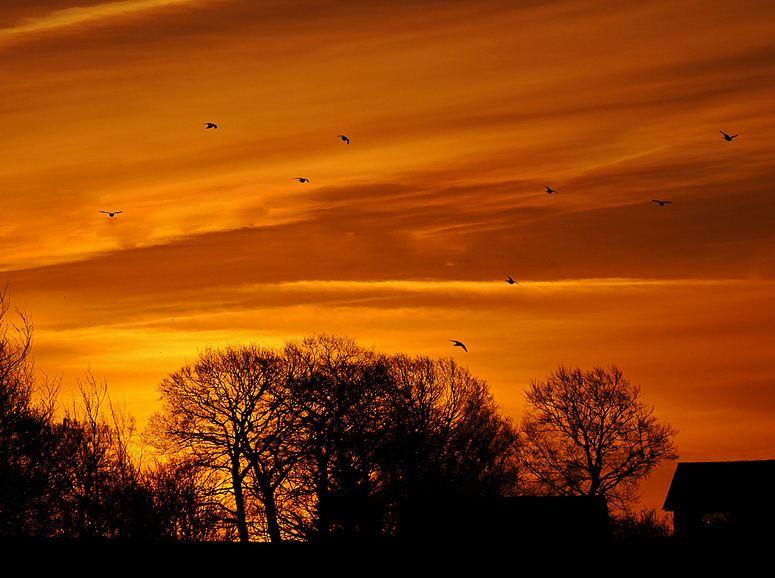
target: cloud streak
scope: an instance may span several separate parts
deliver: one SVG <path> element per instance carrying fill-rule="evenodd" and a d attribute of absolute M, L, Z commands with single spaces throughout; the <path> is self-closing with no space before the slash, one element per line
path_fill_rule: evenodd
<path fill-rule="evenodd" d="M 43 16 L 26 19 L 22 22 L 12 26 L 0 29 L 0 45 L 24 39 L 32 35 L 60 31 L 83 25 L 108 23 L 124 17 L 138 15 L 160 9 L 197 5 L 224 0 L 121 0 L 112 2 L 105 2 L 89 6 L 77 6 L 53 11 Z"/>

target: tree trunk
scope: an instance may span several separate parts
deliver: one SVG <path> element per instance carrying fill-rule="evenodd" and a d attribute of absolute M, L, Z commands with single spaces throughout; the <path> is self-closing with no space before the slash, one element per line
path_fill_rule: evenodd
<path fill-rule="evenodd" d="M 265 510 L 267 524 L 267 528 L 271 542 L 278 543 L 282 541 L 279 525 L 276 505 L 269 477 L 260 473 L 254 468 L 257 481 L 258 479 L 259 489 Z"/>
<path fill-rule="evenodd" d="M 239 458 L 236 456 L 232 456 L 232 479 L 235 501 L 235 513 L 238 532 L 240 542 L 246 543 L 249 542 L 249 534 L 246 519 L 244 496 L 242 484 L 242 476 L 240 470 Z"/>

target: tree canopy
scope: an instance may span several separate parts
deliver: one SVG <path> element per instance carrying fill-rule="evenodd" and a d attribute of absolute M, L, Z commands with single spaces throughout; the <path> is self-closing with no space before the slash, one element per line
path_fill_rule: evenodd
<path fill-rule="evenodd" d="M 403 504 L 426 495 L 500 495 L 515 492 L 517 431 L 508 418 L 503 417 L 484 383 L 450 360 L 382 354 L 362 347 L 349 338 L 323 334 L 287 343 L 281 351 L 261 350 L 249 344 L 202 352 L 196 361 L 169 375 L 161 384 L 163 409 L 150 420 L 159 444 L 198 459 L 200 463 L 224 474 L 224 508 L 230 511 L 242 540 L 298 538 L 312 540 L 333 536 L 379 536 L 395 534 L 399 530 Z"/>
<path fill-rule="evenodd" d="M 669 424 L 661 423 L 653 414 L 654 408 L 642 402 L 639 387 L 630 383 L 615 366 L 584 371 L 560 366 L 557 371 L 549 375 L 545 381 L 532 381 L 526 393 L 527 408 L 520 426 L 520 442 L 521 461 L 533 490 L 539 493 L 566 495 L 605 495 L 615 507 L 625 507 L 637 498 L 638 483 L 663 461 L 677 459 L 673 439 L 677 432 Z"/>

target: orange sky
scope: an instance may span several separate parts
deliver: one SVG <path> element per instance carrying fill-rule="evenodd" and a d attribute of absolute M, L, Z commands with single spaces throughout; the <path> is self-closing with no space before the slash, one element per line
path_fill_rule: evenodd
<path fill-rule="evenodd" d="M 13 0 L 0 6 L 0 119 L 3 161 L 0 165 L 0 281 L 8 281 L 12 303 L 35 320 L 35 364 L 71 390 L 89 368 L 142 421 L 156 406 L 156 383 L 206 346 L 251 341 L 270 346 L 315 332 L 341 333 L 383 351 L 453 357 L 489 384 L 507 413 L 520 417 L 524 387 L 564 364 L 583 367 L 616 364 L 675 429 L 681 461 L 775 458 L 775 146 L 775 5 L 769 0 L 383 1 L 122 0 Z M 674 464 L 645 484 L 644 503 L 661 507 Z M 450 338 L 465 341 L 470 353 L 451 348 Z M 719 131 L 741 135 L 726 143 Z M 111 219 L 100 210 L 123 210 Z M 520 282 L 508 286 L 504 272 Z"/>

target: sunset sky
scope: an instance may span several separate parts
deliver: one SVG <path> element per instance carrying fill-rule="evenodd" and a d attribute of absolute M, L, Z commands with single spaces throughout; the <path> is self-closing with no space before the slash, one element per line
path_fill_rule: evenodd
<path fill-rule="evenodd" d="M 157 383 L 205 347 L 248 342 L 270 347 L 317 332 L 344 334 L 377 351 L 452 357 L 488 384 L 506 414 L 520 418 L 526 385 L 563 366 L 617 365 L 676 430 L 680 461 L 775 459 L 775 4 L 770 0 L 393 0 L 4 0 L 0 9 L 0 120 L 3 157 L 0 167 L 0 283 L 7 283 L 12 306 L 29 313 L 35 325 L 34 359 L 40 372 L 61 376 L 65 398 L 89 369 L 142 423 L 158 407 Z M 661 508 L 675 463 L 671 463 L 644 485 L 644 504 Z M 470 351 L 454 348 L 448 339 L 462 340 Z"/>

